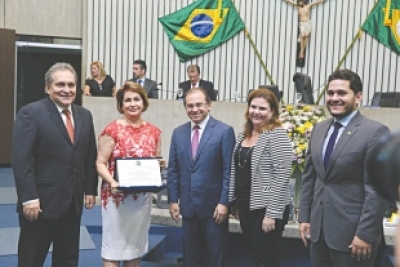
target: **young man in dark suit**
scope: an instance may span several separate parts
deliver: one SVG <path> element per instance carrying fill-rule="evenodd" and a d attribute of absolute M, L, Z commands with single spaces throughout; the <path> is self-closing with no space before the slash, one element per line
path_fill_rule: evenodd
<path fill-rule="evenodd" d="M 307 246 L 307 238 L 311 241 L 310 253 L 313 266 L 336 267 L 372 267 L 376 256 L 378 246 L 381 241 L 383 217 L 388 204 L 378 193 L 371 183 L 371 177 L 367 164 L 373 147 L 380 137 L 389 133 L 389 129 L 381 123 L 371 120 L 364 116 L 357 110 L 362 98 L 362 83 L 360 77 L 355 73 L 346 69 L 336 71 L 328 78 L 328 87 L 326 95 L 326 105 L 332 117 L 316 125 L 313 129 L 307 153 L 307 158 L 303 176 L 299 214 L 300 232 L 303 241 Z"/>
<path fill-rule="evenodd" d="M 184 94 L 188 91 L 193 88 L 201 88 L 205 91 L 206 91 L 211 101 L 216 101 L 216 96 L 214 90 L 214 86 L 212 82 L 200 79 L 200 69 L 198 65 L 189 65 L 187 69 L 189 80 L 180 83 L 179 86 L 183 91 Z"/>
<path fill-rule="evenodd" d="M 146 77 L 147 67 L 146 62 L 142 60 L 135 60 L 133 63 L 133 78 L 128 81 L 130 81 L 135 82 L 139 84 L 146 90 L 148 98 L 158 99 L 158 90 L 156 81 L 150 79 Z"/>
<path fill-rule="evenodd" d="M 17 209 L 19 215 L 20 231 L 18 250 L 18 267 L 42 267 L 51 244 L 53 243 L 52 266 L 74 267 L 78 266 L 80 224 L 83 204 L 88 209 L 93 207 L 97 193 L 98 178 L 95 165 L 97 151 L 92 116 L 90 112 L 82 107 L 73 104 L 76 94 L 76 73 L 72 66 L 66 63 L 56 63 L 45 73 L 45 84 L 48 97 L 20 108 L 14 125 L 13 138 L 13 168 L 18 198 Z"/>

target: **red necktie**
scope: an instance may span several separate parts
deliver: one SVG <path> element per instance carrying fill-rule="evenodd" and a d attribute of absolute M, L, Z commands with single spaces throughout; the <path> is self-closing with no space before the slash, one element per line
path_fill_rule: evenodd
<path fill-rule="evenodd" d="M 65 114 L 66 118 L 66 126 L 68 134 L 73 144 L 74 142 L 74 128 L 72 123 L 71 114 L 69 110 L 63 110 L 62 112 Z"/>

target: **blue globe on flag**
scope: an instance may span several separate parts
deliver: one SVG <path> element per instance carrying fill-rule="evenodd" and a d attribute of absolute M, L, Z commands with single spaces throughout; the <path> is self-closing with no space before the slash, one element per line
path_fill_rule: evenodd
<path fill-rule="evenodd" d="M 192 20 L 190 24 L 191 31 L 196 37 L 200 38 L 204 38 L 210 35 L 212 32 L 214 28 L 214 22 L 211 17 L 205 14 L 200 14 L 195 16 Z"/>

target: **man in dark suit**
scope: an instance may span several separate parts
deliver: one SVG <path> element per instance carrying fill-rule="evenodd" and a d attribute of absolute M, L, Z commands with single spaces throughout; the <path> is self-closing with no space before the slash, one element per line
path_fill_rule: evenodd
<path fill-rule="evenodd" d="M 191 65 L 187 67 L 187 71 L 189 79 L 189 80 L 180 83 L 179 86 L 183 91 L 184 94 L 188 91 L 193 88 L 201 88 L 205 90 L 212 101 L 216 101 L 216 96 L 214 90 L 214 86 L 212 82 L 200 79 L 200 70 L 199 66 L 195 65 Z"/>
<path fill-rule="evenodd" d="M 380 196 L 371 184 L 371 179 L 367 164 L 373 147 L 379 137 L 389 133 L 389 129 L 384 125 L 361 115 L 357 108 L 362 98 L 362 83 L 360 77 L 352 71 L 346 69 L 336 71 L 329 77 L 326 98 L 326 105 L 333 118 L 324 121 L 316 125 L 313 129 L 307 155 L 307 159 L 303 175 L 299 217 L 301 237 L 306 246 L 308 237 L 311 242 L 310 253 L 313 266 L 336 267 L 372 267 L 381 238 L 382 232 L 382 220 L 388 203 Z"/>
<path fill-rule="evenodd" d="M 209 97 L 203 89 L 197 88 L 187 92 L 183 101 L 187 114 L 191 121 L 184 124 L 174 129 L 170 147 L 168 171 L 168 191 L 169 211 L 172 218 L 177 222 L 182 214 L 184 249 L 184 267 L 198 267 L 209 266 L 218 267 L 227 266 L 227 254 L 228 222 L 227 218 L 228 208 L 228 194 L 232 153 L 235 142 L 234 131 L 231 127 L 215 119 L 209 115 L 211 108 L 211 102 Z"/>
<path fill-rule="evenodd" d="M 156 81 L 150 79 L 146 77 L 147 68 L 146 63 L 145 61 L 141 60 L 135 60 L 133 63 L 133 78 L 128 81 L 130 81 L 138 83 L 146 90 L 148 98 L 158 99 L 158 90 Z"/>
<path fill-rule="evenodd" d="M 56 63 L 45 73 L 45 84 L 48 97 L 20 108 L 14 125 L 13 138 L 13 168 L 18 198 L 17 209 L 19 215 L 20 233 L 18 249 L 18 267 L 39 267 L 43 265 L 50 246 L 53 242 L 52 267 L 74 267 L 78 266 L 80 223 L 83 205 L 89 209 L 93 207 L 97 193 L 98 178 L 95 165 L 97 151 L 92 116 L 89 111 L 72 103 L 75 99 L 77 78 L 76 73 L 72 66 L 66 63 Z"/>

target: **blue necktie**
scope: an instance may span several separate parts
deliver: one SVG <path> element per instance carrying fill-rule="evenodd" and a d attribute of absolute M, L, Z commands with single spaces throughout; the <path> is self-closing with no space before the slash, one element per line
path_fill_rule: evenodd
<path fill-rule="evenodd" d="M 338 122 L 336 122 L 332 125 L 334 126 L 334 130 L 331 135 L 328 142 L 325 152 L 324 159 L 324 164 L 325 170 L 327 169 L 330 157 L 333 151 L 335 145 L 339 130 L 342 126 L 343 125 Z"/>
<path fill-rule="evenodd" d="M 139 80 L 137 81 L 140 86 L 142 86 L 143 81 L 141 80 Z"/>

